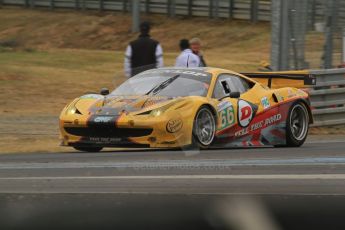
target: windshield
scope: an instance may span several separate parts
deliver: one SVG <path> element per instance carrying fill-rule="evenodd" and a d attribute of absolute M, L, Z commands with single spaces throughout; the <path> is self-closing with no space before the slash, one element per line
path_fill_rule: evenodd
<path fill-rule="evenodd" d="M 112 92 L 111 94 L 116 96 L 149 95 L 155 95 L 172 97 L 183 96 L 206 96 L 208 91 L 211 78 L 211 75 L 203 72 L 202 73 L 189 71 L 181 72 L 172 72 L 166 71 L 162 72 L 156 71 L 150 71 L 138 75 L 133 77 L 129 79 Z"/>

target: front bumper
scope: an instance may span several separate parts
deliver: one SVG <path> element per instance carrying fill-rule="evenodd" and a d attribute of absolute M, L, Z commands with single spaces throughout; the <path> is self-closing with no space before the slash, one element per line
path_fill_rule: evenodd
<path fill-rule="evenodd" d="M 156 118 L 141 116 L 134 117 L 130 116 L 125 116 L 113 117 L 109 116 L 108 122 L 94 122 L 95 117 L 90 117 L 84 120 L 83 119 L 73 120 L 64 118 L 60 118 L 60 130 L 62 142 L 62 146 L 89 146 L 112 147 L 142 147 L 161 148 L 182 147 L 191 143 L 191 137 L 187 125 L 173 133 L 167 131 L 167 123 L 172 120 L 165 116 L 156 117 Z M 175 118 L 181 120 L 180 118 Z"/>

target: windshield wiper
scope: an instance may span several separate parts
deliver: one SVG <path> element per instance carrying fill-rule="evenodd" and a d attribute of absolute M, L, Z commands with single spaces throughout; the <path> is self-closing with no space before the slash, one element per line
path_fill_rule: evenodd
<path fill-rule="evenodd" d="M 152 95 L 156 95 L 157 94 L 164 89 L 179 77 L 181 76 L 179 75 L 175 75 L 177 76 L 172 77 L 161 83 L 157 85 L 144 95 L 148 95 L 152 93 Z"/>

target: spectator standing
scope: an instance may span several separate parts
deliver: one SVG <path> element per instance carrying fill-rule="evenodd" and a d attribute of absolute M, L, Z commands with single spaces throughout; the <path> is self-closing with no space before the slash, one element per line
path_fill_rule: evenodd
<path fill-rule="evenodd" d="M 125 60 L 124 65 L 125 73 L 127 77 L 131 77 L 149 69 L 158 68 L 163 67 L 164 62 L 163 61 L 163 50 L 159 42 L 151 38 L 149 33 L 151 28 L 150 24 L 147 22 L 143 22 L 140 26 L 140 34 L 138 38 L 130 43 L 127 48 L 125 54 Z"/>
<path fill-rule="evenodd" d="M 185 67 L 189 68 L 198 67 L 200 66 L 200 58 L 196 55 L 194 54 L 190 48 L 190 45 L 188 40 L 186 39 L 182 39 L 180 42 L 180 50 L 182 51 L 180 55 L 177 57 L 175 65 L 177 67 Z"/>
<path fill-rule="evenodd" d="M 203 56 L 203 52 L 201 51 L 202 45 L 201 40 L 198 38 L 192 38 L 190 41 L 191 51 L 192 49 L 193 53 L 197 55 L 200 59 L 200 67 L 206 67 L 207 65 Z"/>

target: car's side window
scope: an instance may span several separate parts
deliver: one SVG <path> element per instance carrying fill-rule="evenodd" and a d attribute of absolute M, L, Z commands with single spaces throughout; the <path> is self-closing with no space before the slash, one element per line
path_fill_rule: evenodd
<path fill-rule="evenodd" d="M 249 87 L 248 86 L 247 84 L 246 86 L 242 83 L 244 83 L 240 78 L 240 77 L 235 76 L 231 76 L 229 79 L 230 83 L 228 84 L 230 84 L 230 88 L 232 92 L 237 91 L 241 93 L 241 94 L 247 91 Z"/>
<path fill-rule="evenodd" d="M 231 90 L 229 87 L 228 83 L 227 76 L 219 76 L 216 82 L 216 84 L 213 93 L 213 97 L 218 99 L 226 96 L 229 95 L 229 94 Z"/>
<path fill-rule="evenodd" d="M 218 77 L 214 90 L 213 97 L 218 99 L 227 96 L 231 92 L 240 92 L 241 94 L 246 92 L 247 91 L 251 88 L 247 81 L 237 76 L 232 75 L 228 74 L 223 74 Z"/>

